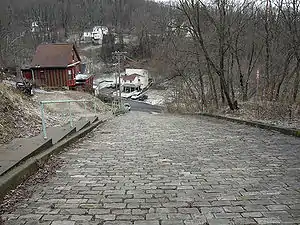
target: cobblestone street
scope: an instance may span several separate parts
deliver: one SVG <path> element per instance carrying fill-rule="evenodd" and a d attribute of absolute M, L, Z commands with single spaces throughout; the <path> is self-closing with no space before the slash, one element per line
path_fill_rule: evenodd
<path fill-rule="evenodd" d="M 48 183 L 36 186 L 32 197 L 21 202 L 13 213 L 4 215 L 5 224 L 26 225 L 42 224 L 47 225 L 166 225 L 194 225 L 207 223 L 211 225 L 232 224 L 300 224 L 300 139 L 260 129 L 214 119 L 135 112 L 131 112 L 114 119 L 97 128 L 94 132 L 58 156 L 65 162 Z"/>

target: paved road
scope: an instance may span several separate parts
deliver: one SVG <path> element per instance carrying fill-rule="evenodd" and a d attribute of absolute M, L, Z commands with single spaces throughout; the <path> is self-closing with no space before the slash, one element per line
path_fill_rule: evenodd
<path fill-rule="evenodd" d="M 96 129 L 92 135 L 60 155 L 65 162 L 50 182 L 43 185 L 37 185 L 33 196 L 19 204 L 15 212 L 4 217 L 11 219 L 5 224 L 84 225 L 128 225 L 193 225 L 207 223 L 212 224 L 300 224 L 300 139 L 241 125 L 211 119 L 153 114 L 138 112 L 130 112 Z"/>
<path fill-rule="evenodd" d="M 131 105 L 131 109 L 132 111 L 149 112 L 155 112 L 159 113 L 162 112 L 163 108 L 160 106 L 153 105 L 145 103 L 141 101 L 127 99 L 123 100 Z"/>

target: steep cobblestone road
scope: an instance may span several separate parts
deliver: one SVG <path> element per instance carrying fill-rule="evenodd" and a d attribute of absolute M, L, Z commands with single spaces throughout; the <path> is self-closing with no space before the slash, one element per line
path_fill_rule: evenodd
<path fill-rule="evenodd" d="M 51 178 L 49 183 L 35 186 L 35 195 L 19 204 L 15 213 L 3 216 L 10 219 L 6 224 L 89 225 L 103 224 L 108 225 L 130 225 L 184 225 L 203 224 L 207 221 L 210 225 L 217 224 L 300 224 L 300 139 L 258 129 L 212 119 L 164 115 L 152 115 L 148 113 L 132 112 L 107 123 L 94 131 L 92 135 L 60 155 L 65 162 L 55 176 Z"/>

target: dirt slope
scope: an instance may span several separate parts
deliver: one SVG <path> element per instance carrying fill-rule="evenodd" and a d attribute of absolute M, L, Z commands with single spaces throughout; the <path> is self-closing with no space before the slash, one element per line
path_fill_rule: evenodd
<path fill-rule="evenodd" d="M 37 136 L 41 131 L 41 122 L 40 101 L 45 100 L 80 100 L 78 99 L 92 100 L 93 102 L 86 104 L 86 111 L 83 103 L 71 103 L 71 112 L 74 120 L 77 120 L 81 117 L 93 115 L 94 111 L 93 108 L 95 99 L 97 107 L 97 114 L 103 114 L 109 112 L 111 109 L 98 99 L 88 93 L 73 91 L 55 91 L 49 92 L 40 90 L 32 97 L 25 96 L 13 87 L 3 83 L 0 83 L 0 145 L 9 143 L 14 138 L 28 137 Z M 45 107 L 45 115 L 47 127 L 60 126 L 68 123 L 69 117 L 68 104 L 52 104 Z"/>
<path fill-rule="evenodd" d="M 34 113 L 32 113 L 36 107 L 36 103 L 16 90 L 15 88 L 0 83 L 0 144 L 6 143 L 10 141 L 14 138 L 20 137 L 24 137 L 37 135 L 40 131 L 40 125 L 41 121 L 39 116 Z"/>

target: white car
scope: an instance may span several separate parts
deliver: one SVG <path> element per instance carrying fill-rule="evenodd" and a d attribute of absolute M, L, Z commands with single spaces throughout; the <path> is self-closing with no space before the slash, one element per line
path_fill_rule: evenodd
<path fill-rule="evenodd" d="M 139 95 L 132 95 L 130 98 L 133 100 L 137 100 L 139 97 Z"/>

